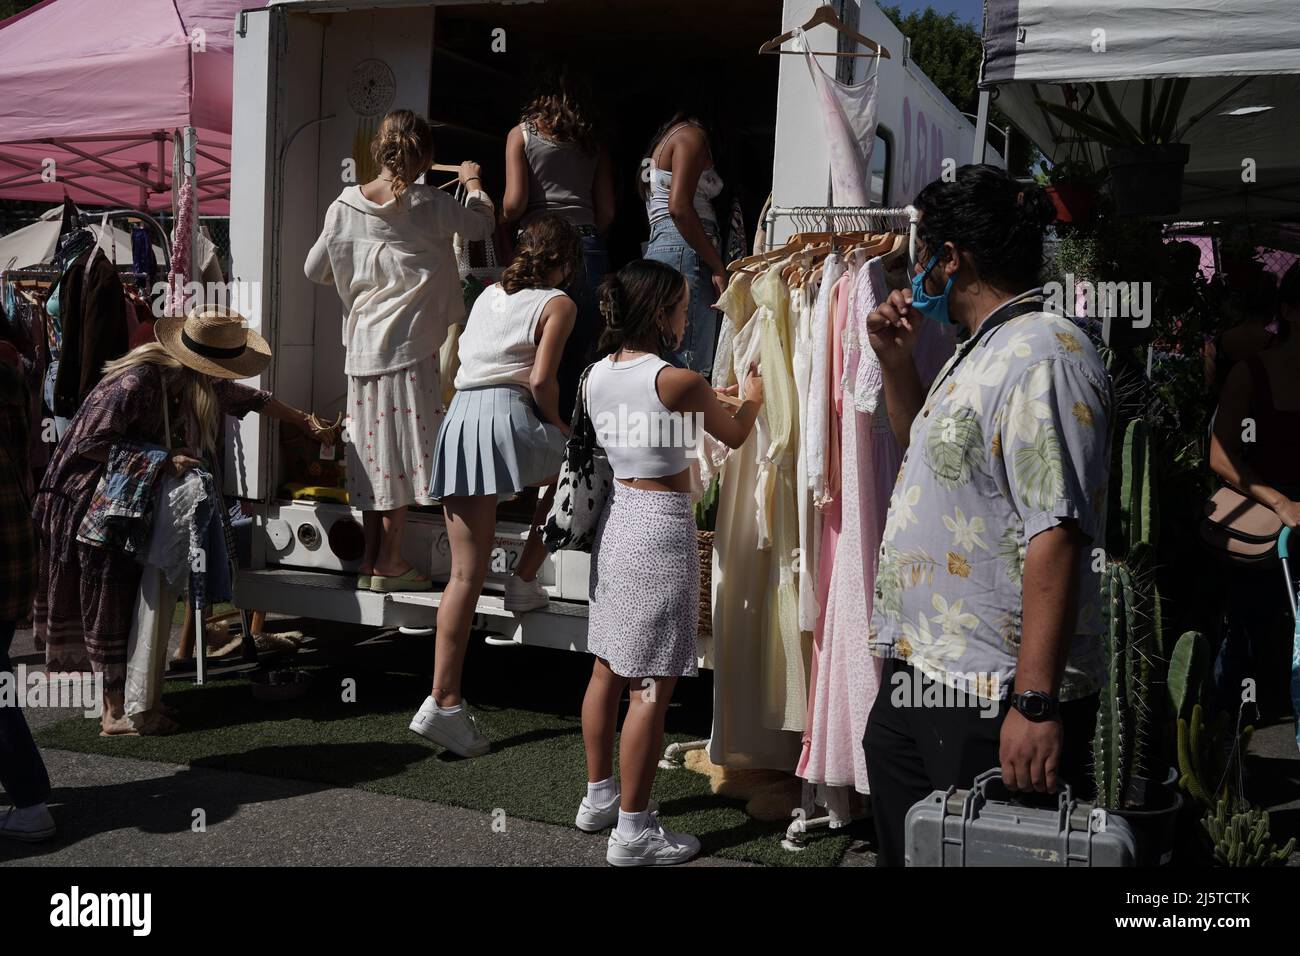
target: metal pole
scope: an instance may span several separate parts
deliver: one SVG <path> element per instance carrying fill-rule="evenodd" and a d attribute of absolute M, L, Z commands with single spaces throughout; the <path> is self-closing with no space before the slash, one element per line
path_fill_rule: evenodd
<path fill-rule="evenodd" d="M 198 260 L 199 224 L 199 204 L 197 174 L 197 131 L 192 125 L 184 128 L 183 140 L 185 180 L 190 183 L 192 200 L 192 211 L 190 227 L 190 280 L 198 280 L 200 276 L 200 264 Z M 207 301 L 205 295 L 203 301 Z"/>
<path fill-rule="evenodd" d="M 978 109 L 975 132 L 975 138 L 972 162 L 978 164 L 985 162 L 989 114 L 991 95 L 989 90 L 983 89 L 979 93 Z"/>

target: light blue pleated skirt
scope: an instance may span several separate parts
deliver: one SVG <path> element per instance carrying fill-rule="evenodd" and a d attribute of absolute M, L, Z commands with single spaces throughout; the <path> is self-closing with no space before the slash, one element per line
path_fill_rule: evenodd
<path fill-rule="evenodd" d="M 505 500 L 558 474 L 563 457 L 566 439 L 560 429 L 539 419 L 530 391 L 523 386 L 503 385 L 457 390 L 437 436 L 429 493 L 432 498 L 493 495 Z"/>

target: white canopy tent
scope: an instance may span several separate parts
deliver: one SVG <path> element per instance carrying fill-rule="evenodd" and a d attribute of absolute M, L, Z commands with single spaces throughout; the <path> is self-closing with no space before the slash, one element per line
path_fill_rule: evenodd
<path fill-rule="evenodd" d="M 63 207 L 59 205 L 48 210 L 35 222 L 0 237 L 0 269 L 19 269 L 53 263 L 61 228 Z M 97 236 L 97 245 L 111 261 L 129 264 L 132 260 L 132 240 L 130 232 L 111 224 L 104 225 L 96 215 L 90 214 L 88 228 Z M 167 261 L 167 254 L 159 243 L 153 242 L 154 256 L 161 272 Z"/>
<path fill-rule="evenodd" d="M 1178 124 L 1205 112 L 1183 140 L 1190 146 L 1180 219 L 1300 219 L 1300 2 L 1290 0 L 985 0 L 982 91 L 996 90 L 996 106 L 1053 161 L 1066 159 L 1073 133 L 1035 101 L 1066 102 L 1064 84 L 1073 84 L 1082 102 L 1090 92 L 1080 84 L 1106 83 L 1130 122 L 1140 116 L 1143 79 L 1185 77 L 1191 80 Z M 1090 154 L 1095 167 L 1104 164 L 1103 151 L 1094 145 Z M 983 128 L 977 130 L 976 157 L 982 153 Z M 1097 103 L 1092 112 L 1104 117 Z"/>

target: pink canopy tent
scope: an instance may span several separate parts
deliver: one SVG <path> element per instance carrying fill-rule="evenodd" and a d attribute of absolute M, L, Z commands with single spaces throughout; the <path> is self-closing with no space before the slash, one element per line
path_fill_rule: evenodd
<path fill-rule="evenodd" d="M 234 25 L 240 9 L 259 5 L 253 0 L 47 0 L 0 24 L 0 198 L 58 201 L 66 194 L 80 204 L 159 209 L 172 206 L 174 134 L 193 128 L 199 208 L 205 215 L 228 213 Z"/>

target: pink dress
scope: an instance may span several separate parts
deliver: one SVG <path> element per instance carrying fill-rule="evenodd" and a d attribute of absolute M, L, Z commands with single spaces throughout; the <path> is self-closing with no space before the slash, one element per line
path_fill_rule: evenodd
<path fill-rule="evenodd" d="M 869 361 L 859 343 L 866 335 L 866 317 L 887 294 L 883 271 L 875 260 L 854 272 L 845 335 L 844 369 L 833 381 L 837 390 L 835 407 L 840 410 L 840 474 L 839 517 L 831 558 L 823 551 L 824 566 L 830 568 L 823 618 L 815 638 L 815 670 L 811 678 L 808 729 L 797 773 L 807 781 L 829 788 L 850 787 L 862 794 L 869 793 L 863 740 L 867 719 L 880 686 L 881 662 L 869 653 L 868 634 L 878 557 L 889 500 L 903 454 L 892 432 L 883 400 L 873 415 L 857 411 L 854 401 L 860 361 Z M 953 337 L 935 322 L 925 323 L 913 355 L 923 386 L 929 383 L 953 349 Z"/>
<path fill-rule="evenodd" d="M 818 565 L 817 597 L 820 610 L 814 635 L 809 674 L 809 712 L 796 771 L 797 775 L 814 783 L 823 782 L 817 775 L 809 775 L 808 766 L 812 751 L 818 688 L 824 681 L 827 665 L 823 660 L 822 646 L 828 610 L 828 601 L 841 526 L 840 436 L 842 427 L 843 395 L 840 383 L 843 372 L 844 334 L 848 317 L 848 292 L 852 278 L 851 271 L 840 278 L 832 291 L 830 343 L 831 356 L 827 384 L 829 390 L 829 446 L 826 458 L 826 487 L 834 490 L 822 507 L 823 523 Z"/>

